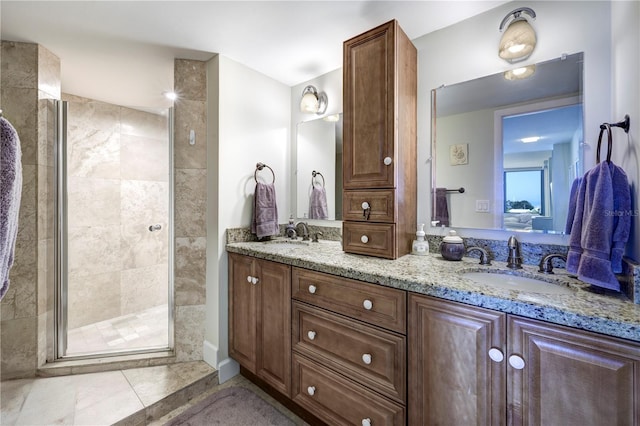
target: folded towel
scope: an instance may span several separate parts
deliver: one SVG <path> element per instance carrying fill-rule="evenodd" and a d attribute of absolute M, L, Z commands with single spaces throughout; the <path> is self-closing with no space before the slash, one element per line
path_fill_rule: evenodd
<path fill-rule="evenodd" d="M 619 291 L 620 285 L 614 274 L 622 272 L 622 256 L 630 231 L 631 194 L 626 174 L 621 168 L 610 162 L 602 162 L 586 173 L 580 184 L 577 192 L 575 213 L 571 229 L 567 266 L 567 271 L 578 276 L 581 281 L 603 288 Z"/>
<path fill-rule="evenodd" d="M 324 187 L 320 187 L 314 185 L 311 192 L 310 199 L 309 218 L 314 219 L 328 219 L 328 212 L 326 192 Z"/>
<path fill-rule="evenodd" d="M 14 253 L 18 227 L 18 220 L 22 186 L 22 173 L 20 140 L 14 127 L 4 117 L 0 117 L 0 247 L 0 301 L 9 288 L 9 273 L 14 261 Z"/>
<path fill-rule="evenodd" d="M 275 188 L 274 184 L 268 184 L 257 182 L 254 197 L 254 205 L 252 222 L 250 231 L 260 238 L 279 234 L 278 215 L 277 209 Z"/>
<path fill-rule="evenodd" d="M 436 193 L 435 202 L 436 204 L 435 209 L 435 220 L 439 221 L 438 225 L 443 226 L 449 226 L 449 216 L 447 196 L 447 188 L 436 188 Z"/>

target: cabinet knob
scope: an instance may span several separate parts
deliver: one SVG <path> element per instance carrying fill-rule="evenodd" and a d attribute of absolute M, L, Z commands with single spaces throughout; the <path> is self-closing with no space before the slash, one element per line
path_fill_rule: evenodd
<path fill-rule="evenodd" d="M 370 208 L 370 204 L 366 201 L 362 203 L 362 209 L 365 210 L 369 209 Z"/>
<path fill-rule="evenodd" d="M 372 361 L 372 357 L 371 354 L 366 353 L 362 355 L 362 360 L 364 364 L 369 365 L 370 365 Z"/>
<path fill-rule="evenodd" d="M 525 363 L 524 359 L 517 355 L 511 355 L 508 360 L 510 365 L 514 368 L 520 370 L 524 368 L 525 367 Z"/>
<path fill-rule="evenodd" d="M 309 285 L 308 289 L 309 293 L 314 294 L 316 293 L 316 286 L 312 285 Z"/>
<path fill-rule="evenodd" d="M 385 165 L 389 166 L 392 162 L 392 158 L 390 157 L 385 157 L 383 161 Z"/>
<path fill-rule="evenodd" d="M 247 276 L 247 282 L 251 283 L 252 282 L 252 278 L 251 276 Z"/>
<path fill-rule="evenodd" d="M 364 235 L 362 235 L 360 239 L 362 243 L 367 244 L 369 240 L 368 236 Z"/>
<path fill-rule="evenodd" d="M 504 360 L 504 356 L 501 350 L 497 348 L 493 348 L 489 349 L 488 354 L 491 360 L 498 363 L 503 361 Z"/>
<path fill-rule="evenodd" d="M 313 396 L 315 393 L 315 389 L 317 389 L 313 386 L 309 386 L 307 389 L 307 391 L 308 395 Z"/>
<path fill-rule="evenodd" d="M 256 277 L 252 277 L 251 279 L 251 283 L 254 285 L 256 285 L 259 281 L 260 280 Z"/>
<path fill-rule="evenodd" d="M 373 304 L 371 300 L 366 299 L 366 300 L 363 301 L 363 307 L 367 310 L 371 310 L 373 306 Z"/>
<path fill-rule="evenodd" d="M 309 339 L 310 340 L 314 340 L 316 335 L 316 332 L 311 330 L 309 331 L 308 331 L 307 335 Z"/>
<path fill-rule="evenodd" d="M 361 421 L 362 426 L 371 426 L 371 420 L 370 418 L 369 418 L 362 419 L 362 423 Z"/>

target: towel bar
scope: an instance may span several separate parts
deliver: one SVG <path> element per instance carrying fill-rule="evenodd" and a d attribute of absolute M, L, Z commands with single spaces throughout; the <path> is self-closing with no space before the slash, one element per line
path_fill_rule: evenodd
<path fill-rule="evenodd" d="M 461 187 L 457 189 L 446 189 L 447 192 L 456 192 L 463 193 L 465 192 L 465 188 L 463 187 Z"/>
<path fill-rule="evenodd" d="M 314 178 L 319 175 L 321 178 L 322 176 L 322 186 L 325 187 L 325 181 L 324 177 L 321 173 L 314 170 L 313 172 L 312 170 L 312 180 L 311 178 L 312 186 L 313 188 L 314 184 Z"/>
<path fill-rule="evenodd" d="M 256 169 L 254 173 L 254 179 L 258 184 L 257 176 L 257 172 L 263 170 L 264 167 L 268 168 L 271 172 L 273 176 L 273 179 L 272 184 L 275 183 L 275 173 L 274 173 L 272 168 L 265 164 L 260 162 L 259 161 L 256 165 Z"/>

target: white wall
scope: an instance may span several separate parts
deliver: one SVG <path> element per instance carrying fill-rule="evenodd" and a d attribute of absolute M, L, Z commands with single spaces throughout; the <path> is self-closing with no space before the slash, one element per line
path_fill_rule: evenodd
<path fill-rule="evenodd" d="M 625 114 L 629 114 L 631 126 L 629 134 L 625 134 L 621 129 L 615 129 L 612 161 L 624 169 L 631 184 L 632 190 L 632 232 L 626 254 L 636 261 L 640 262 L 640 125 L 640 80 L 638 76 L 640 69 L 640 1 L 614 1 L 612 5 L 612 66 L 613 82 L 612 86 L 613 96 L 613 112 L 609 120 L 615 121 L 623 119 Z"/>
<path fill-rule="evenodd" d="M 217 367 L 228 358 L 228 300 L 227 287 L 228 273 L 225 229 L 230 228 L 249 227 L 251 222 L 253 197 L 255 186 L 254 174 L 257 162 L 263 162 L 274 170 L 279 223 L 285 223 L 291 208 L 289 203 L 290 179 L 290 87 L 276 81 L 223 56 L 218 56 L 209 61 L 207 69 L 208 91 L 208 182 L 207 229 L 207 289 L 205 343 L 205 360 Z M 258 177 L 270 182 L 272 178 L 270 171 L 266 168 L 258 173 Z"/>
<path fill-rule="evenodd" d="M 514 67 L 498 57 L 497 47 L 501 34 L 497 29 L 504 16 L 517 7 L 522 6 L 532 7 L 538 16 L 533 24 L 538 36 L 538 44 L 531 57 L 520 65 L 545 61 L 558 57 L 563 53 L 585 52 L 585 79 L 584 84 L 586 133 L 585 161 L 587 170 L 595 164 L 595 155 L 591 147 L 596 145 L 600 122 L 611 120 L 611 106 L 610 89 L 611 73 L 609 52 L 611 47 L 611 11 L 609 2 L 591 1 L 531 1 L 509 3 L 454 25 L 418 38 L 414 42 L 418 50 L 418 210 L 418 220 L 429 223 L 431 209 L 430 202 L 431 175 L 430 164 L 431 118 L 430 90 L 444 84 L 452 84 L 507 70 Z M 473 236 L 506 240 L 509 234 L 505 231 L 489 231 L 465 229 L 460 232 L 462 236 Z M 567 236 L 531 234 L 520 234 L 521 241 L 541 241 L 567 244 Z M 442 233 L 441 229 L 431 229 L 430 233 Z"/>

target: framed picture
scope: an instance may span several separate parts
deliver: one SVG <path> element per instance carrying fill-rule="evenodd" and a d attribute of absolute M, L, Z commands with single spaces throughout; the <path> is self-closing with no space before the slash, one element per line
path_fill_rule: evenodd
<path fill-rule="evenodd" d="M 450 146 L 450 165 L 464 165 L 468 164 L 468 144 L 455 144 Z"/>

